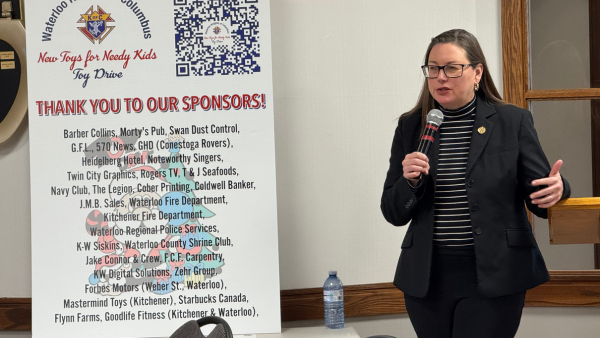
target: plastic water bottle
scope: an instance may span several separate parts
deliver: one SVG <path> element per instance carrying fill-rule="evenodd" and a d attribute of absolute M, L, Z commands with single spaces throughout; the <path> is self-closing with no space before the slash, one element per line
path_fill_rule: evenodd
<path fill-rule="evenodd" d="M 326 280 L 323 286 L 325 322 L 325 326 L 330 329 L 340 329 L 344 327 L 344 306 L 343 285 L 341 281 L 337 276 L 337 271 L 329 271 L 329 276 Z"/>

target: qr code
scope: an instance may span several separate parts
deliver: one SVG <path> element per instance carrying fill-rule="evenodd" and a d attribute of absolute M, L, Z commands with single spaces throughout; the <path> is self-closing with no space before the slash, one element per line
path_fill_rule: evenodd
<path fill-rule="evenodd" d="M 260 55 L 258 9 L 255 5 L 260 0 L 174 0 L 174 15 L 176 54 L 176 76 L 206 76 L 218 74 L 224 75 L 241 74 L 251 74 L 260 71 L 259 59 Z"/>

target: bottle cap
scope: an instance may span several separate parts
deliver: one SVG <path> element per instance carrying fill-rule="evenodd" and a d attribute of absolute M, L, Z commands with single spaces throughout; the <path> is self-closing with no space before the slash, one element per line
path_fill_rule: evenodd
<path fill-rule="evenodd" d="M 337 271 L 335 270 L 330 270 L 329 273 L 330 276 L 335 275 L 337 275 Z"/>

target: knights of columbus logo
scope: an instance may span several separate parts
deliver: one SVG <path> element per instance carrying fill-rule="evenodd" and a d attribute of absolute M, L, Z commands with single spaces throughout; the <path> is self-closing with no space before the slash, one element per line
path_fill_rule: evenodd
<path fill-rule="evenodd" d="M 93 5 L 86 11 L 86 13 L 81 15 L 81 17 L 77 23 L 85 23 L 85 27 L 77 27 L 91 42 L 95 44 L 96 39 L 100 44 L 116 26 L 108 26 L 107 24 L 115 21 L 110 17 L 111 13 L 107 13 L 98 5 L 96 11 L 93 10 Z"/>

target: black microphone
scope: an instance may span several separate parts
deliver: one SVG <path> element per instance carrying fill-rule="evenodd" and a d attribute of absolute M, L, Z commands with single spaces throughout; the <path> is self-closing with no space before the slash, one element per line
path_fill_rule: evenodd
<path fill-rule="evenodd" d="M 443 113 L 437 109 L 431 109 L 426 118 L 426 125 L 423 132 L 417 151 L 427 155 L 430 148 L 434 141 L 434 139 L 440 125 L 442 124 L 444 117 Z M 416 179 L 421 179 L 422 175 L 420 174 Z"/>
<path fill-rule="evenodd" d="M 440 125 L 442 124 L 444 117 L 443 113 L 437 109 L 432 109 L 428 114 L 426 120 L 426 125 L 418 147 L 417 151 L 427 155 L 432 143 L 434 142 L 434 139 Z"/>

